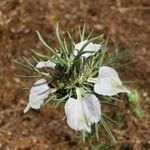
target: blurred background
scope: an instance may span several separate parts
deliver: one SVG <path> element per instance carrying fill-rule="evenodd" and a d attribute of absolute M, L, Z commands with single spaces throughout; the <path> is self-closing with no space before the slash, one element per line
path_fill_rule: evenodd
<path fill-rule="evenodd" d="M 144 116 L 138 117 L 132 115 L 130 107 L 123 106 L 115 112 L 122 118 L 120 119 L 122 124 L 121 129 L 113 127 L 113 132 L 117 138 L 117 142 L 112 149 L 147 150 L 150 148 L 150 99 L 149 95 L 150 85 L 150 45 L 149 41 L 150 31 L 150 1 L 146 0 L 73 0 L 0 0 L 0 149 L 9 150 L 25 150 L 32 149 L 36 150 L 57 149 L 61 150 L 80 149 L 81 146 L 84 149 L 90 149 L 87 143 L 79 144 L 74 136 L 76 133 L 69 128 L 63 118 L 64 117 L 63 106 L 56 109 L 53 108 L 50 104 L 37 111 L 33 110 L 26 114 L 23 114 L 23 110 L 26 105 L 28 98 L 28 90 L 24 90 L 23 88 L 30 87 L 33 81 L 16 77 L 16 74 L 31 75 L 31 73 L 14 65 L 11 61 L 12 58 L 17 58 L 23 55 L 27 56 L 31 56 L 29 49 L 35 49 L 44 54 L 46 52 L 35 34 L 35 30 L 38 30 L 51 45 L 55 45 L 55 26 L 57 21 L 59 21 L 64 36 L 66 35 L 66 31 L 70 30 L 79 25 L 86 23 L 89 30 L 95 29 L 94 30 L 95 35 L 103 33 L 107 36 L 110 35 L 109 43 L 109 47 L 113 46 L 116 40 L 119 39 L 121 49 L 125 48 L 130 44 L 137 44 L 132 57 L 133 64 L 125 69 L 118 70 L 124 80 L 130 80 L 135 82 L 129 82 L 128 86 L 139 91 L 140 97 L 140 102 L 138 105 L 144 112 Z"/>

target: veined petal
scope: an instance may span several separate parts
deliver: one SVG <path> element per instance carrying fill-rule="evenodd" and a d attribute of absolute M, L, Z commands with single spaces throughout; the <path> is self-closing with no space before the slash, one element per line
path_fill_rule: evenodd
<path fill-rule="evenodd" d="M 39 63 L 36 65 L 36 68 L 40 68 L 47 67 L 53 69 L 55 68 L 56 64 L 52 62 L 49 60 L 47 61 L 44 62 L 44 61 L 37 62 Z"/>
<path fill-rule="evenodd" d="M 111 96 L 115 95 L 119 93 L 125 92 L 127 93 L 131 92 L 125 87 L 124 87 L 120 79 L 118 74 L 113 68 L 105 66 L 101 67 L 100 67 L 99 71 L 99 75 L 96 82 L 95 81 L 94 90 L 95 92 L 101 95 Z"/>
<path fill-rule="evenodd" d="M 24 113 L 26 113 L 30 108 L 30 107 L 34 109 L 38 109 L 43 105 L 44 101 L 48 96 L 51 93 L 55 91 L 55 89 L 50 89 L 45 79 L 41 79 L 37 81 L 36 81 L 30 90 L 29 98 L 29 102 L 26 108 L 24 109 Z"/>
<path fill-rule="evenodd" d="M 100 49 L 101 45 L 99 44 L 93 44 L 91 41 L 84 49 L 83 51 L 86 52 L 86 51 L 90 51 L 93 53 L 88 53 L 88 52 L 83 54 L 82 56 L 86 58 L 87 58 L 92 55 L 93 55 Z M 84 41 L 83 41 L 77 44 L 75 44 L 74 55 L 76 56 L 78 52 L 79 51 L 80 51 L 83 46 L 89 41 L 86 40 Z"/>
<path fill-rule="evenodd" d="M 100 119 L 101 113 L 100 104 L 96 96 L 91 94 L 87 94 L 86 96 L 79 100 L 79 99 L 70 98 L 66 103 L 65 107 L 65 111 L 67 118 L 67 122 L 70 127 L 75 130 L 78 131 L 86 130 L 87 132 L 91 132 L 91 125 L 94 123 L 98 122 Z"/>

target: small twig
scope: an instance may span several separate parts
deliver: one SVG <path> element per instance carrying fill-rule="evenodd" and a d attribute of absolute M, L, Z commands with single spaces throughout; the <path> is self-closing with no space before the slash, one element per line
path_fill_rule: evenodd
<path fill-rule="evenodd" d="M 118 144 L 129 143 L 135 143 L 133 144 L 138 143 L 150 143 L 149 139 L 148 141 L 142 140 L 126 140 L 124 141 L 119 141 L 114 144 Z"/>
<path fill-rule="evenodd" d="M 123 13 L 129 11 L 143 10 L 150 10 L 150 7 L 146 7 L 142 6 L 144 7 L 133 7 L 121 8 L 123 7 L 118 8 L 121 13 Z"/>
<path fill-rule="evenodd" d="M 139 7 L 122 7 L 121 4 L 120 0 L 116 0 L 117 6 L 119 11 L 122 13 L 129 11 L 143 10 L 150 10 L 150 7 L 141 6 Z"/>

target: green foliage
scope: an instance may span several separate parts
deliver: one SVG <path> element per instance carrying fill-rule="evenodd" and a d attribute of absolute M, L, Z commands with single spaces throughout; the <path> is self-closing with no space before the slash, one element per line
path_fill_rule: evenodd
<path fill-rule="evenodd" d="M 110 150 L 111 148 L 109 144 L 103 141 L 102 141 L 97 144 L 94 143 L 93 145 L 92 141 L 89 141 L 89 143 L 91 150 Z"/>

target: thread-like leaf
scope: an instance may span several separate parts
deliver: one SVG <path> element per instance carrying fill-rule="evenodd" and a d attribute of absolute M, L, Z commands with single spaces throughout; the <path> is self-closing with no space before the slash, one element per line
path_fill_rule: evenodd
<path fill-rule="evenodd" d="M 111 131 L 111 130 L 103 118 L 102 116 L 101 118 L 101 122 L 105 130 L 112 140 L 116 143 L 116 141 L 114 137 L 112 132 Z"/>
<path fill-rule="evenodd" d="M 103 117 L 111 122 L 120 128 L 119 124 L 118 124 L 113 120 L 109 117 L 105 116 L 107 115 L 102 114 L 102 118 Z"/>

